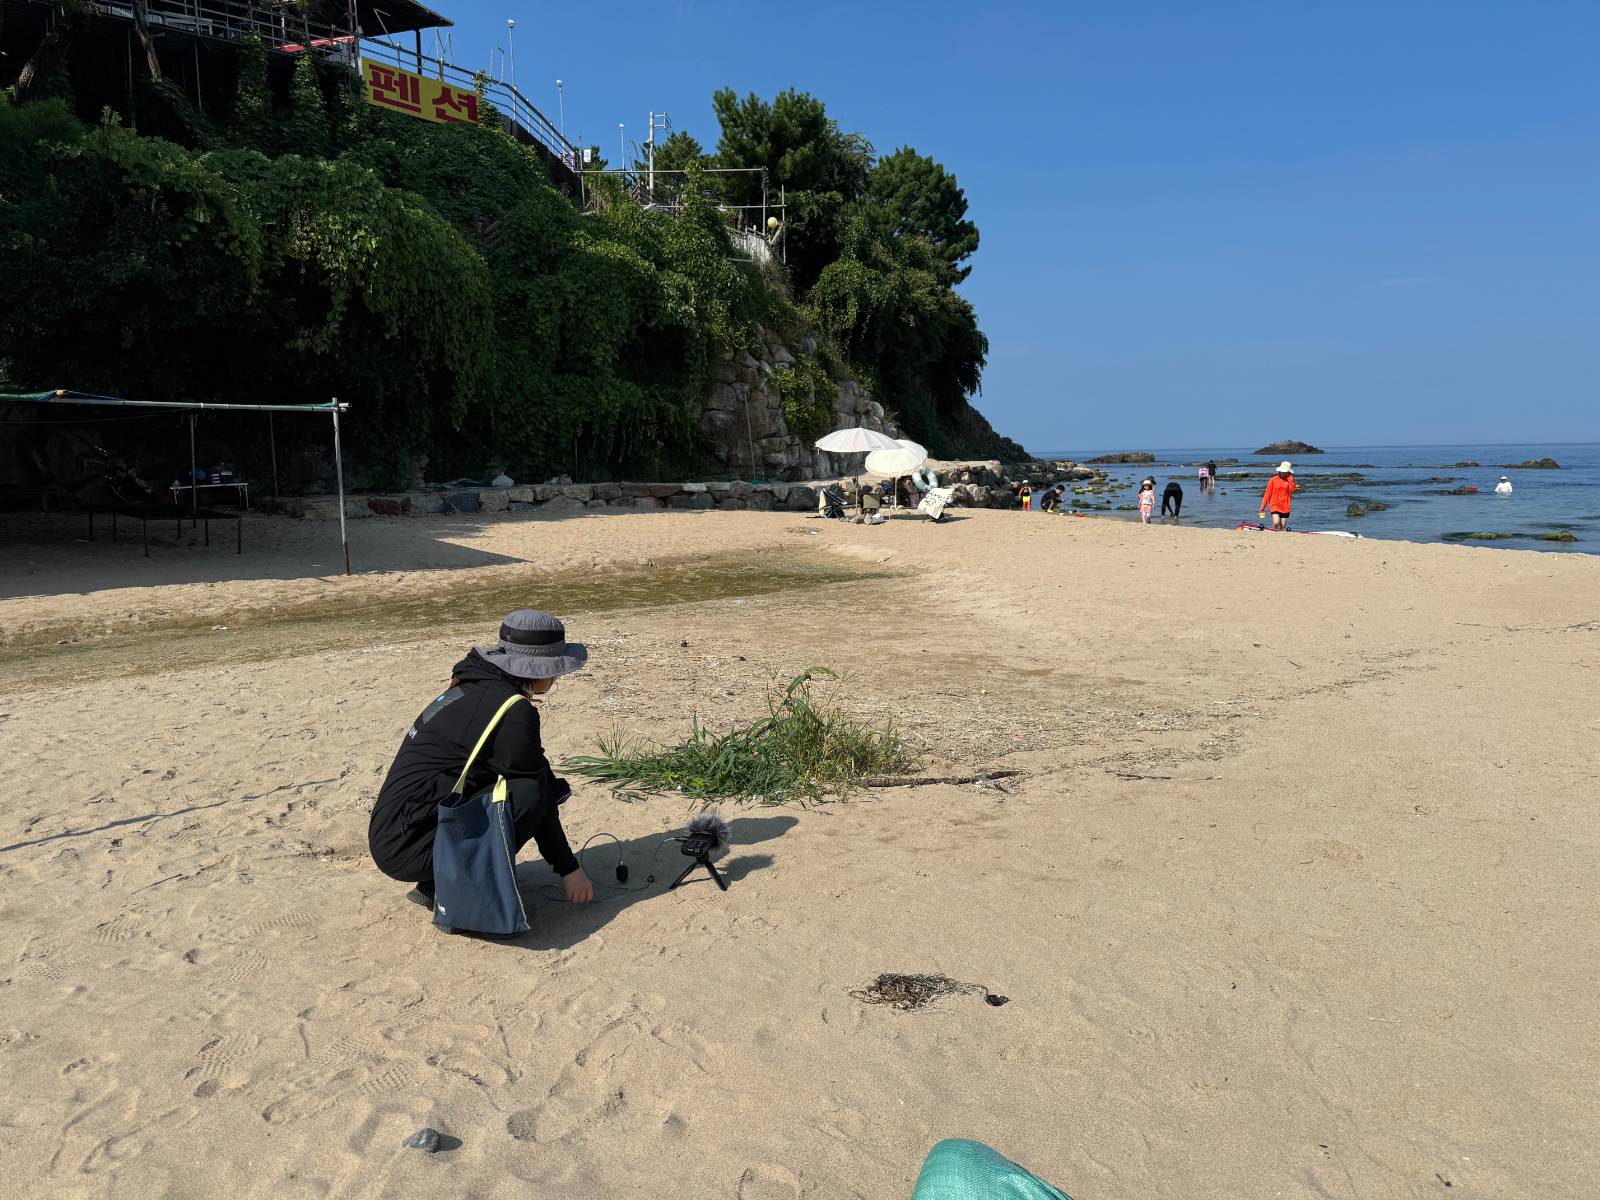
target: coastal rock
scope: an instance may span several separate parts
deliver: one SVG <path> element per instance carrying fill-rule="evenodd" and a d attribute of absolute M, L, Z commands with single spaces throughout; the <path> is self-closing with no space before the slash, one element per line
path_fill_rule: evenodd
<path fill-rule="evenodd" d="M 1458 469 L 1465 468 L 1478 468 L 1481 464 L 1476 461 L 1470 460 L 1456 462 L 1453 466 Z"/>
<path fill-rule="evenodd" d="M 598 483 L 591 486 L 592 494 L 594 499 L 605 501 L 619 498 L 623 494 L 620 485 L 615 483 Z"/>
<path fill-rule="evenodd" d="M 1577 542 L 1577 537 L 1569 530 L 1556 530 L 1535 535 L 1537 540 L 1566 543 Z"/>
<path fill-rule="evenodd" d="M 509 510 L 509 495 L 505 489 L 486 491 L 478 493 L 479 498 L 480 512 L 503 512 Z"/>
<path fill-rule="evenodd" d="M 1346 512 L 1347 517 L 1354 518 L 1361 517 L 1372 512 L 1388 510 L 1389 505 L 1378 501 L 1366 499 L 1359 499 L 1348 504 Z"/>
<path fill-rule="evenodd" d="M 429 514 L 438 514 L 445 511 L 444 501 L 442 496 L 434 492 L 412 493 L 406 498 L 410 512 Z"/>
<path fill-rule="evenodd" d="M 1098 456 L 1085 460 L 1091 464 L 1143 464 L 1155 462 L 1155 456 L 1149 452 L 1123 452 Z M 1258 451 L 1258 453 L 1273 452 L 1269 451 Z"/>
<path fill-rule="evenodd" d="M 442 498 L 444 505 L 444 511 L 459 513 L 475 513 L 480 511 L 481 503 L 478 492 L 468 491 L 446 493 Z"/>
<path fill-rule="evenodd" d="M 1536 460 L 1529 460 L 1518 463 L 1499 464 L 1504 469 L 1543 470 L 1560 470 L 1560 464 L 1552 458 L 1544 457 Z"/>
<path fill-rule="evenodd" d="M 720 382 L 713 385 L 706 397 L 705 406 L 707 412 L 718 411 L 729 416 L 740 407 L 749 393 L 744 385 L 732 382 Z"/>
<path fill-rule="evenodd" d="M 430 1127 L 425 1127 L 406 1138 L 403 1143 L 404 1148 L 415 1148 L 431 1154 L 437 1152 L 440 1147 L 441 1136 L 438 1131 Z"/>
<path fill-rule="evenodd" d="M 540 514 L 562 516 L 584 511 L 585 502 L 566 495 L 558 495 L 538 505 L 537 510 Z"/>

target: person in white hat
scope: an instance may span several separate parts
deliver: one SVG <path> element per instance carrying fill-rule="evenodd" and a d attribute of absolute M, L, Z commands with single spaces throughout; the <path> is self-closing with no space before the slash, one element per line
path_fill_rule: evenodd
<path fill-rule="evenodd" d="M 1297 488 L 1293 475 L 1291 462 L 1286 460 L 1281 462 L 1272 478 L 1268 481 L 1262 500 L 1259 518 L 1263 523 L 1269 511 L 1272 516 L 1272 529 L 1281 531 L 1288 529 L 1293 495 Z"/>
<path fill-rule="evenodd" d="M 1513 494 L 1513 488 L 1511 482 L 1508 477 L 1503 475 L 1495 488 L 1496 493 L 1502 495 L 1509 495 Z"/>

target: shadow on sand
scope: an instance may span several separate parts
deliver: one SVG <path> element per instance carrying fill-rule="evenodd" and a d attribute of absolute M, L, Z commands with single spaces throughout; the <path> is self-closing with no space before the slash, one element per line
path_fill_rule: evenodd
<path fill-rule="evenodd" d="M 561 900 L 560 880 L 543 861 L 519 862 L 517 874 L 531 929 L 529 933 L 506 943 L 528 949 L 564 949 L 578 944 L 612 920 L 619 912 L 637 903 L 660 899 L 688 862 L 675 843 L 661 844 L 666 833 L 620 842 L 620 860 L 629 864 L 630 879 L 619 887 L 615 875 L 619 845 L 600 838 L 583 855 L 586 871 L 596 885 L 596 900 L 589 905 L 570 905 Z M 772 854 L 747 852 L 750 847 L 775 840 L 799 823 L 791 814 L 759 817 L 736 817 L 729 821 L 731 840 L 729 855 L 716 864 L 730 886 L 775 863 Z M 695 870 L 680 888 L 716 891 L 716 883 L 702 870 Z M 654 883 L 645 882 L 653 874 Z"/>

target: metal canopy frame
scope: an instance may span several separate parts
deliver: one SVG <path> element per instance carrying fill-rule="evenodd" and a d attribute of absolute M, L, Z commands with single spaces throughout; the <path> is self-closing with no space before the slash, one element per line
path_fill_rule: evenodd
<path fill-rule="evenodd" d="M 158 401 L 129 399 L 61 389 L 35 393 L 0 393 L 0 402 L 29 403 L 90 406 L 154 408 L 190 412 L 191 483 L 196 479 L 195 423 L 198 411 L 217 411 L 290 412 L 306 414 L 326 413 L 331 415 L 339 510 L 340 534 L 345 575 L 351 575 L 345 513 L 339 414 L 348 412 L 349 406 L 334 397 L 325 403 L 301 404 L 243 404 L 197 401 Z M 193 515 L 198 518 L 198 487 L 191 491 Z M 276 481 L 275 435 L 273 441 L 273 472 Z"/>

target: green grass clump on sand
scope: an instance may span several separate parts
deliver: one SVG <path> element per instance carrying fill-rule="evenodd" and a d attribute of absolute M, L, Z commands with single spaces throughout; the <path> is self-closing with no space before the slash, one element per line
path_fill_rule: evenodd
<path fill-rule="evenodd" d="M 619 732 L 601 741 L 598 754 L 567 759 L 564 770 L 605 783 L 618 795 L 648 795 L 675 791 L 698 800 L 753 799 L 765 804 L 780 804 L 795 800 L 815 803 L 830 795 L 844 798 L 875 777 L 915 770 L 919 762 L 891 721 L 872 727 L 843 713 L 835 700 L 813 695 L 813 680 L 838 678 L 826 668 L 813 668 L 793 678 L 782 691 L 769 697 L 767 717 L 715 734 L 694 718 L 688 738 L 673 746 L 652 746 L 626 742 Z"/>

